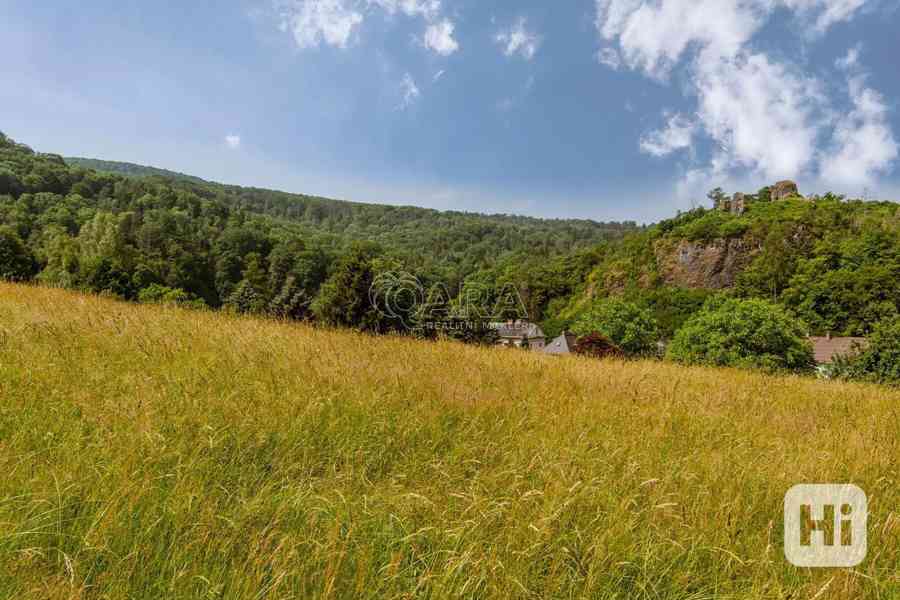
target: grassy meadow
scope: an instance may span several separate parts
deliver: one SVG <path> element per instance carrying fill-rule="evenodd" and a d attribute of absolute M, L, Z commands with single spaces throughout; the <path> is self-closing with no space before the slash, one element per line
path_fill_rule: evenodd
<path fill-rule="evenodd" d="M 0 598 L 31 599 L 543 598 L 654 599 L 769 598 L 900 599 L 900 392 L 874 387 L 646 362 L 603 362 L 395 338 L 379 338 L 225 315 L 127 304 L 50 289 L 0 284 Z M 869 558 L 857 569 L 805 570 L 789 566 L 783 556 L 781 507 L 785 492 L 796 483 L 855 482 L 870 495 Z"/>

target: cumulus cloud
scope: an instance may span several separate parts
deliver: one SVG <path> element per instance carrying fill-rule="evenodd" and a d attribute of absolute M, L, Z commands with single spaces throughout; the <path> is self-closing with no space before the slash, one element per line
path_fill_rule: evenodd
<path fill-rule="evenodd" d="M 495 41 L 502 46 L 503 52 L 507 57 L 511 57 L 517 54 L 526 60 L 531 60 L 537 52 L 541 43 L 541 37 L 537 34 L 527 28 L 527 18 L 521 17 L 508 29 L 502 30 L 495 35 Z"/>
<path fill-rule="evenodd" d="M 281 27 L 292 34 L 297 45 L 302 49 L 316 47 L 322 43 L 341 48 L 347 48 L 355 29 L 363 22 L 363 15 L 344 0 L 295 0 L 281 5 L 282 21 Z"/>
<path fill-rule="evenodd" d="M 449 19 L 445 19 L 439 22 L 430 24 L 426 30 L 423 39 L 423 45 L 427 48 L 443 56 L 448 56 L 459 50 L 459 45 L 454 36 L 455 25 Z"/>
<path fill-rule="evenodd" d="M 665 156 L 682 149 L 689 148 L 692 142 L 696 125 L 687 118 L 679 114 L 669 116 L 666 126 L 662 129 L 650 133 L 641 138 L 640 145 L 642 151 L 657 157 Z"/>
<path fill-rule="evenodd" d="M 442 6 L 441 0 L 272 0 L 281 18 L 281 30 L 291 33 L 298 47 L 304 49 L 327 45 L 345 49 L 353 43 L 356 32 L 373 12 L 380 12 L 389 16 L 397 14 L 423 19 L 427 24 L 422 44 L 444 56 L 454 53 L 459 47 L 453 37 L 454 25 L 452 21 L 440 18 Z"/>
<path fill-rule="evenodd" d="M 810 165 L 815 153 L 815 141 L 823 124 L 822 103 L 825 97 L 817 91 L 819 83 L 784 65 L 773 61 L 763 54 L 753 54 L 699 65 L 696 84 L 699 101 L 699 117 L 707 133 L 719 146 L 718 168 L 753 170 L 770 179 L 795 177 Z"/>
<path fill-rule="evenodd" d="M 696 122 L 677 115 L 669 117 L 666 127 L 641 138 L 642 151 L 659 157 L 689 146 L 696 136 L 705 136 L 714 148 L 706 164 L 695 164 L 686 175 L 687 184 L 706 178 L 711 181 L 749 172 L 770 179 L 811 175 L 848 183 L 860 183 L 885 170 L 896 157 L 897 147 L 886 116 L 887 109 L 881 95 L 866 86 L 864 77 L 848 73 L 859 69 L 859 48 L 853 49 L 837 65 L 847 74 L 849 97 L 854 109 L 843 118 L 835 98 L 829 97 L 827 83 L 806 73 L 792 61 L 774 58 L 753 44 L 755 36 L 778 9 L 790 9 L 800 24 L 822 34 L 835 24 L 852 19 L 864 6 L 867 0 L 597 0 L 597 29 L 604 45 L 597 58 L 613 68 L 626 67 L 665 82 L 674 69 L 682 67 L 688 82 L 687 99 L 696 102 Z"/>
<path fill-rule="evenodd" d="M 240 148 L 241 144 L 241 138 L 239 135 L 229 134 L 225 138 L 226 145 L 231 149 L 235 150 Z"/>
<path fill-rule="evenodd" d="M 659 2 L 632 0 L 598 0 L 598 28 L 604 39 L 617 41 L 624 64 L 633 69 L 640 69 L 657 78 L 665 77 L 671 67 L 676 64 L 690 46 L 700 46 L 711 58 L 733 55 L 745 44 L 761 24 L 762 14 L 749 3 L 736 0 L 663 0 Z"/>
<path fill-rule="evenodd" d="M 858 11 L 866 4 L 867 0 L 784 0 L 784 4 L 806 16 L 812 16 L 815 20 L 814 29 L 820 33 L 824 32 L 833 25 L 853 18 Z"/>
<path fill-rule="evenodd" d="M 422 16 L 430 20 L 435 18 L 439 15 L 441 8 L 441 4 L 440 0 L 368 0 L 369 5 L 378 6 L 390 14 L 394 14 L 399 12 L 411 17 L 414 16 Z"/>
<path fill-rule="evenodd" d="M 622 65 L 622 62 L 618 51 L 613 48 L 606 47 L 599 50 L 597 54 L 597 60 L 602 64 L 614 70 L 620 69 Z"/>
<path fill-rule="evenodd" d="M 872 183 L 877 175 L 889 171 L 898 156 L 898 144 L 888 122 L 888 109 L 882 95 L 875 90 L 866 86 L 866 75 L 859 70 L 859 47 L 850 50 L 845 58 L 838 61 L 838 67 L 848 72 L 847 89 L 854 109 L 837 120 L 832 146 L 822 158 L 822 177 L 828 181 L 847 186 L 860 186 Z"/>
<path fill-rule="evenodd" d="M 839 69 L 845 71 L 852 71 L 857 69 L 860 65 L 859 65 L 861 49 L 861 45 L 857 45 L 856 47 L 850 48 L 845 56 L 836 60 L 834 65 Z"/>
<path fill-rule="evenodd" d="M 421 95 L 421 92 L 411 74 L 406 73 L 401 83 L 401 92 L 402 96 L 401 103 L 399 107 L 401 110 L 405 110 L 415 103 Z"/>

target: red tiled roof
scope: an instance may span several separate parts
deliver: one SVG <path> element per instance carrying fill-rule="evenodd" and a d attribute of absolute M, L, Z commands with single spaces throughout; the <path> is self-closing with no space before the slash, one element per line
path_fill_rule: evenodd
<path fill-rule="evenodd" d="M 864 346 L 866 342 L 866 338 L 856 337 L 810 337 L 809 339 L 812 344 L 817 364 L 831 364 L 838 356 L 849 355 L 853 353 L 857 345 Z"/>

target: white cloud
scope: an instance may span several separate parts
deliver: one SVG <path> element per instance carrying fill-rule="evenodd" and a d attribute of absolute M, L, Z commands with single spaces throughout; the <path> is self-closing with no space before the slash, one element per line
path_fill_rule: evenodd
<path fill-rule="evenodd" d="M 817 91 L 819 84 L 784 65 L 772 61 L 762 53 L 709 62 L 701 62 L 696 65 L 698 73 L 695 83 L 699 100 L 699 117 L 707 133 L 719 147 L 718 169 L 747 169 L 756 171 L 768 179 L 795 177 L 810 165 L 815 153 L 815 142 L 823 123 L 822 106 L 823 96 Z"/>
<path fill-rule="evenodd" d="M 445 70 L 439 70 L 433 77 L 433 82 L 437 82 L 438 81 L 444 76 L 445 72 Z"/>
<path fill-rule="evenodd" d="M 698 46 L 714 57 L 735 55 L 762 23 L 760 11 L 753 7 L 753 2 L 743 2 L 739 0 L 664 0 L 657 2 L 634 0 L 598 0 L 598 28 L 604 39 L 618 41 L 620 53 L 624 63 L 631 68 L 640 69 L 657 78 L 665 77 L 672 66 L 676 64 L 689 47 Z"/>
<path fill-rule="evenodd" d="M 783 0 L 785 5 L 805 16 L 811 16 L 815 18 L 815 30 L 819 33 L 823 33 L 833 25 L 853 18 L 857 12 L 866 4 L 867 0 Z"/>
<path fill-rule="evenodd" d="M 881 94 L 866 86 L 866 75 L 861 73 L 851 73 L 848 82 L 848 90 L 854 109 L 848 114 L 839 118 L 834 131 L 832 148 L 822 157 L 821 170 L 823 179 L 844 186 L 862 186 L 872 184 L 878 174 L 888 172 L 898 156 L 898 145 L 887 119 L 887 107 Z M 842 69 L 853 71 L 858 63 L 859 48 L 850 50 L 846 58 L 839 61 Z"/>
<path fill-rule="evenodd" d="M 454 38 L 455 25 L 450 21 L 445 19 L 439 22 L 430 24 L 427 28 L 424 35 L 423 42 L 424 46 L 443 56 L 448 56 L 459 50 L 459 45 Z"/>
<path fill-rule="evenodd" d="M 317 47 L 323 44 L 345 49 L 353 43 L 354 35 L 374 8 L 389 15 L 402 14 L 408 17 L 422 18 L 428 24 L 424 34 L 423 45 L 445 56 L 454 53 L 459 47 L 453 37 L 454 23 L 447 19 L 440 20 L 442 4 L 440 0 L 272 0 L 281 18 L 281 29 L 292 34 L 298 47 L 304 49 Z"/>
<path fill-rule="evenodd" d="M 850 71 L 857 69 L 859 65 L 861 49 L 861 45 L 857 45 L 856 47 L 850 48 L 845 56 L 835 61 L 835 65 L 839 70 Z"/>
<path fill-rule="evenodd" d="M 857 78 L 849 89 L 854 111 L 842 119 L 835 118 L 841 108 L 826 95 L 827 83 L 806 73 L 790 60 L 777 60 L 754 46 L 754 37 L 778 9 L 793 9 L 798 28 L 814 29 L 819 35 L 835 24 L 854 18 L 867 0 L 597 0 L 597 28 L 601 38 L 613 47 L 603 47 L 597 58 L 615 69 L 620 64 L 663 82 L 674 68 L 685 66 L 688 99 L 695 99 L 697 120 L 691 127 L 683 117 L 671 117 L 666 128 L 642 137 L 642 150 L 660 156 L 690 145 L 694 136 L 706 136 L 715 149 L 706 164 L 695 164 L 686 177 L 687 186 L 702 178 L 715 180 L 750 173 L 769 179 L 815 175 L 823 179 L 828 176 L 844 182 L 860 181 L 884 171 L 896 157 L 897 147 L 887 121 L 884 100 Z M 837 63 L 846 72 L 858 68 L 860 50 L 854 49 Z M 828 157 L 817 150 L 830 145 L 833 149 Z"/>
<path fill-rule="evenodd" d="M 654 156 L 660 157 L 668 155 L 678 150 L 691 147 L 696 125 L 687 118 L 679 114 L 674 114 L 669 117 L 665 128 L 650 133 L 641 138 L 640 144 L 641 150 Z"/>
<path fill-rule="evenodd" d="M 399 107 L 402 111 L 406 109 L 416 102 L 421 95 L 421 93 L 412 76 L 408 73 L 406 73 L 401 83 L 401 87 L 402 99 Z"/>
<path fill-rule="evenodd" d="M 291 32 L 297 44 L 301 49 L 316 47 L 323 43 L 345 49 L 349 44 L 354 31 L 363 22 L 363 16 L 345 0 L 291 0 L 285 3 L 280 3 L 283 30 Z"/>
<path fill-rule="evenodd" d="M 527 21 L 525 17 L 520 17 L 509 29 L 498 32 L 495 36 L 495 41 L 503 47 L 503 52 L 508 58 L 518 54 L 526 60 L 531 60 L 537 52 L 541 43 L 541 39 L 539 35 L 527 29 Z"/>
<path fill-rule="evenodd" d="M 422 16 L 429 20 L 436 18 L 439 14 L 441 9 L 441 4 L 440 0 L 368 0 L 369 5 L 374 5 L 381 8 L 390 14 L 394 14 L 400 12 L 410 17 L 417 16 Z"/>
<path fill-rule="evenodd" d="M 239 135 L 229 134 L 225 138 L 226 145 L 231 149 L 235 150 L 240 148 L 241 144 L 241 138 Z"/>
<path fill-rule="evenodd" d="M 619 53 L 615 48 L 606 47 L 599 50 L 596 57 L 598 62 L 614 70 L 621 69 L 622 63 Z"/>
<path fill-rule="evenodd" d="M 868 0 L 596 0 L 597 12 L 596 27 L 605 40 L 618 40 L 626 64 L 632 68 L 640 68 L 657 77 L 664 76 L 667 70 L 676 63 L 689 48 L 698 47 L 716 56 L 733 56 L 740 51 L 776 9 L 786 7 L 796 12 L 798 17 L 803 20 L 814 19 L 816 30 L 823 32 L 836 23 L 852 19 Z"/>

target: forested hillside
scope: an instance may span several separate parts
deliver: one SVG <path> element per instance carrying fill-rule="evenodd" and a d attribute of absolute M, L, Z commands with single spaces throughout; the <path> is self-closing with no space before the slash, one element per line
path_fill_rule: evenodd
<path fill-rule="evenodd" d="M 64 157 L 64 161 L 69 165 L 97 171 L 104 173 L 117 174 L 132 177 L 160 177 L 165 179 L 185 181 L 202 184 L 208 182 L 198 177 L 165 169 L 124 162 L 75 157 Z"/>
<path fill-rule="evenodd" d="M 799 196 L 773 201 L 765 188 L 755 195 L 748 197 L 745 213 L 701 208 L 664 221 L 617 244 L 607 245 L 582 288 L 560 312 L 562 325 L 572 322 L 593 304 L 607 297 L 622 297 L 651 309 L 668 338 L 713 294 L 725 294 L 740 298 L 760 298 L 779 304 L 800 318 L 813 333 L 861 336 L 869 334 L 874 324 L 900 314 L 900 205 L 889 202 L 867 202 L 831 195 L 807 199 Z"/>
<path fill-rule="evenodd" d="M 455 277 L 468 275 L 476 269 L 495 264 L 509 252 L 536 253 L 541 256 L 564 254 L 591 247 L 604 240 L 617 238 L 638 228 L 634 222 L 599 223 L 587 220 L 550 220 L 510 215 L 488 215 L 458 212 L 444 212 L 416 207 L 358 203 L 277 191 L 211 183 L 180 173 L 125 163 L 76 158 L 66 162 L 103 172 L 134 177 L 162 177 L 172 184 L 189 183 L 203 184 L 187 188 L 197 193 L 212 193 L 231 208 L 275 217 L 305 226 L 317 233 L 330 233 L 352 240 L 373 241 L 411 261 L 424 265 L 428 262 L 441 263 L 441 267 L 459 265 Z"/>
<path fill-rule="evenodd" d="M 452 213 L 417 208 L 359 204 L 271 191 L 213 184 L 188 176 L 134 166 L 115 166 L 129 176 L 67 164 L 61 156 L 39 153 L 0 135 L 0 276 L 14 280 L 35 280 L 47 284 L 115 295 L 129 300 L 174 301 L 301 318 L 313 318 L 316 307 L 337 325 L 360 326 L 368 309 L 359 305 L 368 291 L 364 288 L 380 271 L 409 271 L 427 283 L 439 282 L 456 295 L 468 280 L 488 281 L 501 271 L 522 285 L 535 318 L 541 318 L 550 300 L 570 294 L 590 269 L 596 245 L 638 228 L 632 223 L 600 223 Z M 329 278 L 336 279 L 327 298 L 319 293 Z M 355 282 L 352 290 L 338 283 L 349 277 Z M 81 163 L 109 169 L 117 163 Z M 385 324 L 368 322 L 367 328 L 378 330 Z"/>
<path fill-rule="evenodd" d="M 629 303 L 622 313 L 632 320 L 644 310 L 651 322 L 641 348 L 654 348 L 653 338 L 668 340 L 714 296 L 766 300 L 785 309 L 812 333 L 863 336 L 900 312 L 900 205 L 888 202 L 866 202 L 830 195 L 807 200 L 798 195 L 775 201 L 767 188 L 741 199 L 741 211 L 728 210 L 720 190 L 711 196 L 719 208 L 700 208 L 644 229 L 630 223 L 546 220 L 502 215 L 490 216 L 348 202 L 211 183 L 177 173 L 118 163 L 79 160 L 72 166 L 59 156 L 37 153 L 0 135 L 0 274 L 5 279 L 26 280 L 118 296 L 129 300 L 174 302 L 305 319 L 371 331 L 408 330 L 410 323 L 389 319 L 369 296 L 370 285 L 382 274 L 402 272 L 414 275 L 425 287 L 444 286 L 447 318 L 476 287 L 489 305 L 512 285 L 520 292 L 529 318 L 541 322 L 549 336 L 577 325 L 589 331 L 593 314 L 612 314 L 600 305 L 612 299 Z"/>

